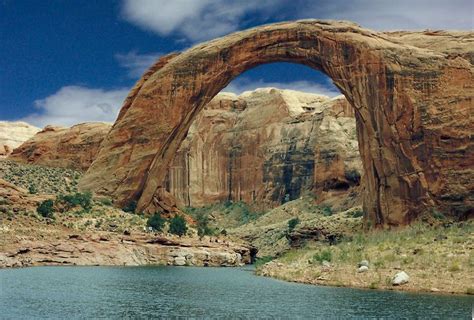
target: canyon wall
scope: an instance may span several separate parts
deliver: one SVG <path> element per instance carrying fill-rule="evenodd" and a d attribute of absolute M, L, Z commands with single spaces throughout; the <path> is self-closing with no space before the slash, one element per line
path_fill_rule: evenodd
<path fill-rule="evenodd" d="M 196 118 L 174 158 L 167 175 L 166 187 L 182 206 L 202 206 L 216 202 L 231 201 L 243 201 L 247 203 L 255 203 L 262 207 L 272 207 L 300 197 L 305 193 L 318 194 L 323 191 L 336 190 L 345 190 L 359 183 L 362 166 L 358 149 L 353 109 L 342 95 L 331 100 L 328 96 L 271 88 L 264 88 L 250 92 L 246 92 L 239 96 L 229 93 L 219 93 Z"/>

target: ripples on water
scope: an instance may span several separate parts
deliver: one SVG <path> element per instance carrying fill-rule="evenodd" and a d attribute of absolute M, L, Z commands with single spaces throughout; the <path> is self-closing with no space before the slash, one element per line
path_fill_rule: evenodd
<path fill-rule="evenodd" d="M 474 299 L 468 296 L 448 296 L 324 287 L 289 283 L 253 275 L 251 268 L 201 268 L 179 267 L 36 267 L 23 269 L 0 270 L 0 317 L 9 319 L 40 318 L 159 318 L 180 317 L 234 319 L 277 318 L 288 319 L 373 318 L 396 319 L 402 318 L 447 319 L 471 319 L 471 310 Z"/>

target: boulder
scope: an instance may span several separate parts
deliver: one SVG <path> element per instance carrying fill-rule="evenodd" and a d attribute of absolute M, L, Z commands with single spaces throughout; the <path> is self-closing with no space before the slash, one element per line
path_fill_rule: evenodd
<path fill-rule="evenodd" d="M 395 286 L 401 285 L 409 282 L 409 278 L 408 274 L 403 271 L 396 273 L 395 275 L 392 279 L 392 285 Z"/>
<path fill-rule="evenodd" d="M 358 267 L 360 267 L 364 266 L 368 268 L 369 266 L 369 262 L 366 260 L 362 260 L 362 261 L 358 263 Z"/>
<path fill-rule="evenodd" d="M 369 270 L 368 266 L 363 265 L 359 267 L 357 271 L 360 273 L 367 272 Z"/>

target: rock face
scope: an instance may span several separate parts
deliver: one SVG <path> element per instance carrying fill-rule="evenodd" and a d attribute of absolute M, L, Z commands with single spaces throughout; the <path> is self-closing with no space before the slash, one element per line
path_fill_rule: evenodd
<path fill-rule="evenodd" d="M 80 170 L 87 170 L 95 158 L 102 141 L 112 126 L 106 123 L 82 123 L 69 128 L 65 128 L 48 126 L 13 151 L 9 158 L 12 160 L 27 163 L 31 163 L 48 166 L 68 168 Z"/>
<path fill-rule="evenodd" d="M 0 268 L 48 265 L 153 265 L 200 266 L 239 266 L 252 263 L 255 254 L 252 248 L 233 243 L 219 244 L 186 239 L 178 239 L 174 240 L 144 234 L 128 236 L 116 235 L 109 233 L 101 234 L 86 234 L 82 235 L 72 234 L 67 237 L 57 236 L 53 239 L 38 239 L 34 240 L 23 238 L 7 244 L 0 253 Z"/>
<path fill-rule="evenodd" d="M 138 199 L 138 211 L 153 212 L 158 208 L 155 196 L 162 189 L 168 167 L 196 116 L 211 99 L 239 74 L 260 64 L 281 61 L 304 64 L 327 74 L 341 91 L 355 110 L 359 143 L 365 175 L 364 208 L 372 225 L 381 226 L 406 224 L 421 214 L 435 207 L 446 214 L 464 218 L 473 214 L 474 162 L 472 135 L 474 128 L 472 119 L 474 88 L 474 61 L 473 32 L 417 32 L 377 33 L 348 22 L 305 20 L 267 25 L 235 33 L 194 47 L 180 54 L 174 54 L 163 57 L 139 81 L 126 100 L 119 117 L 104 141 L 97 157 L 80 183 L 80 187 L 112 196 L 123 204 Z"/>
<path fill-rule="evenodd" d="M 29 139 L 41 130 L 41 129 L 28 124 L 24 122 L 14 122 L 0 121 L 0 157 L 8 156 L 15 148 L 19 146 L 24 142 Z"/>
<path fill-rule="evenodd" d="M 166 187 L 181 205 L 197 207 L 215 202 L 232 201 L 242 201 L 270 207 L 299 198 L 301 194 L 331 189 L 347 189 L 354 184 L 358 184 L 362 167 L 358 150 L 354 117 L 352 108 L 343 96 L 332 99 L 326 96 L 287 90 L 266 88 L 244 93 L 239 96 L 229 93 L 220 93 L 211 101 L 197 117 L 176 155 L 168 171 Z"/>

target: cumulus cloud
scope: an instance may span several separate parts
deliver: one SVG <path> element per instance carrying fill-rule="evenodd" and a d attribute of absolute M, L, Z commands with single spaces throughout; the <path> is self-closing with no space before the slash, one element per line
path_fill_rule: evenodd
<path fill-rule="evenodd" d="M 154 53 L 140 54 L 136 51 L 131 51 L 127 53 L 116 53 L 115 58 L 121 67 L 125 68 L 128 72 L 128 76 L 133 79 L 138 78 L 163 54 L 159 53 Z"/>
<path fill-rule="evenodd" d="M 379 30 L 410 29 L 462 29 L 472 30 L 474 23 L 473 19 L 474 3 L 470 0 L 404 0 L 392 1 L 370 0 L 322 0 L 318 1 L 308 0 L 262 0 L 258 1 L 244 0 L 235 1 L 217 0 L 123 0 L 122 7 L 122 15 L 124 19 L 144 29 L 157 33 L 162 36 L 172 34 L 184 37 L 192 41 L 202 41 L 226 34 L 241 29 L 249 22 L 249 16 L 256 20 L 264 22 L 270 19 L 275 21 L 309 18 L 348 20 L 355 21 L 364 27 Z"/>
<path fill-rule="evenodd" d="M 129 90 L 124 88 L 115 90 L 92 89 L 80 86 L 65 86 L 53 94 L 43 99 L 39 99 L 34 102 L 35 106 L 38 111 L 20 120 L 25 121 L 39 127 L 43 127 L 48 124 L 64 126 L 69 126 L 84 122 L 94 121 L 107 122 L 113 122 L 116 118 L 124 100 Z"/>
<path fill-rule="evenodd" d="M 312 93 L 320 94 L 329 96 L 334 97 L 341 94 L 338 90 L 329 80 L 326 84 L 322 84 L 314 82 L 303 80 L 288 82 L 267 82 L 262 79 L 255 81 L 248 78 L 242 77 L 244 78 L 239 78 L 233 81 L 225 88 L 221 91 L 237 93 L 235 94 L 240 94 L 245 91 L 255 90 L 256 88 L 273 87 L 281 89 L 288 89 Z"/>
<path fill-rule="evenodd" d="M 204 40 L 219 36 L 239 29 L 241 23 L 248 13 L 274 12 L 283 1 L 281 0 L 261 0 L 257 1 L 243 0 L 236 1 L 216 0 L 175 0 L 171 1 L 167 0 L 124 0 L 122 7 L 122 15 L 128 21 L 146 30 L 152 31 L 162 35 L 168 35 L 174 32 L 178 33 L 193 41 Z"/>

